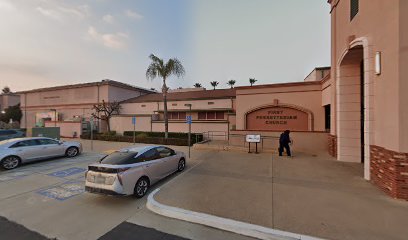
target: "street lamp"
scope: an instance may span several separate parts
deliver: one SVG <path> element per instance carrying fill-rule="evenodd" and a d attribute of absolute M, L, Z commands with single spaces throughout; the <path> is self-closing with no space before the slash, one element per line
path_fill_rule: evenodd
<path fill-rule="evenodd" d="M 54 126 L 57 127 L 57 122 L 56 124 L 57 118 L 57 110 L 55 109 L 51 109 L 49 110 L 54 112 Z"/>
<path fill-rule="evenodd" d="M 188 139 L 189 153 L 189 157 L 190 159 L 190 155 L 192 154 L 190 154 L 191 150 L 190 152 L 191 144 L 191 132 L 192 116 L 191 114 L 192 104 L 185 104 L 186 107 L 189 107 L 189 111 L 190 121 L 187 122 L 189 126 Z"/>

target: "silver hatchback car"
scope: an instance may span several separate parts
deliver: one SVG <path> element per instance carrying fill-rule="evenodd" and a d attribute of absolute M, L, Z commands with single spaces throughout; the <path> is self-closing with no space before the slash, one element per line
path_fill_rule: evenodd
<path fill-rule="evenodd" d="M 18 138 L 6 140 L 0 142 L 0 163 L 1 167 L 7 170 L 13 169 L 19 166 L 23 163 L 63 156 L 72 157 L 76 156 L 82 152 L 82 147 L 81 143 L 72 141 L 59 141 L 54 139 L 42 137 L 34 137 L 30 138 Z"/>
<path fill-rule="evenodd" d="M 109 195 L 134 195 L 138 198 L 144 197 L 149 187 L 156 182 L 177 171 L 183 171 L 186 165 L 186 158 L 184 152 L 177 152 L 170 148 L 163 146 L 148 146 L 146 147 L 134 147 L 126 148 L 108 155 L 100 160 L 100 162 L 89 165 L 86 175 L 85 191 L 93 193 L 97 193 Z"/>

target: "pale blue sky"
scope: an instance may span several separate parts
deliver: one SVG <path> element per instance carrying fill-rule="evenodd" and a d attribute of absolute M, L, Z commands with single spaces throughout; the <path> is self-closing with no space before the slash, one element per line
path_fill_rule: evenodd
<path fill-rule="evenodd" d="M 160 88 L 160 80 L 146 81 L 145 70 L 149 63 L 148 54 L 153 53 L 163 58 L 178 57 L 185 66 L 187 74 L 183 79 L 170 79 L 170 87 L 190 87 L 198 81 L 208 88 L 209 82 L 215 80 L 220 82 L 219 88 L 227 88 L 226 82 L 230 79 L 237 79 L 237 85 L 248 85 L 248 78 L 253 77 L 259 80 L 257 84 L 300 81 L 315 67 L 330 65 L 330 22 L 329 5 L 323 0 L 122 0 L 0 0 L 0 86 L 8 85 L 15 91 L 49 86 L 96 81 L 108 78 L 148 88 Z"/>

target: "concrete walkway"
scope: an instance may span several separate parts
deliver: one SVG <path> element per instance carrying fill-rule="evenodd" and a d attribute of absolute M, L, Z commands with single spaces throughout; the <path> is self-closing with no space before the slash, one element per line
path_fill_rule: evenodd
<path fill-rule="evenodd" d="M 295 158 L 280 157 L 270 154 L 250 154 L 221 151 L 212 151 L 205 154 L 202 162 L 181 177 L 175 179 L 163 186 L 155 196 L 156 201 L 165 205 L 217 216 L 285 231 L 331 239 L 407 239 L 408 229 L 405 225 L 408 221 L 408 202 L 391 199 L 362 178 L 363 174 L 362 164 L 343 163 L 338 162 L 326 155 L 318 156 L 311 156 L 299 154 Z"/>

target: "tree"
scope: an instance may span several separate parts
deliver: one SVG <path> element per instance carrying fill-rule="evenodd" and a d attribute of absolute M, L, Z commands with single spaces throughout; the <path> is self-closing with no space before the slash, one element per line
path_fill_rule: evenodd
<path fill-rule="evenodd" d="M 11 93 L 11 91 L 9 87 L 7 86 L 6 86 L 2 89 L 2 93 L 5 94 Z"/>
<path fill-rule="evenodd" d="M 3 112 L 0 116 L 0 121 L 7 123 L 12 119 L 14 123 L 15 121 L 20 122 L 22 117 L 22 112 L 20 108 L 20 104 L 18 104 L 14 106 L 11 106 L 5 109 L 4 114 Z"/>
<path fill-rule="evenodd" d="M 163 99 L 164 105 L 164 111 L 165 133 L 165 138 L 168 138 L 168 127 L 167 98 L 168 88 L 166 84 L 166 80 L 172 75 L 174 75 L 177 77 L 181 77 L 185 75 L 185 70 L 183 66 L 180 61 L 176 58 L 169 59 L 166 63 L 163 60 L 152 54 L 148 57 L 152 60 L 151 64 L 147 67 L 146 75 L 147 79 L 153 80 L 158 77 L 162 78 L 163 83 L 162 88 Z"/>
<path fill-rule="evenodd" d="M 257 80 L 254 78 L 250 78 L 249 81 L 251 86 L 253 86 L 254 83 L 258 81 L 259 80 Z"/>
<path fill-rule="evenodd" d="M 102 99 L 102 103 L 100 103 L 93 105 L 93 110 L 96 112 L 91 115 L 95 118 L 106 122 L 108 130 L 109 133 L 110 131 L 110 119 L 113 115 L 121 113 L 120 112 L 121 106 L 119 105 L 121 104 L 116 101 L 107 103 L 103 100 Z"/>
<path fill-rule="evenodd" d="M 201 88 L 203 86 L 199 83 L 195 83 L 194 86 L 196 88 Z"/>
<path fill-rule="evenodd" d="M 235 80 L 230 80 L 227 82 L 227 86 L 228 84 L 231 88 L 232 89 L 236 82 Z"/>
<path fill-rule="evenodd" d="M 211 84 L 211 85 L 214 89 L 215 91 L 216 86 L 220 83 L 216 81 L 213 81 L 209 83 Z"/>

